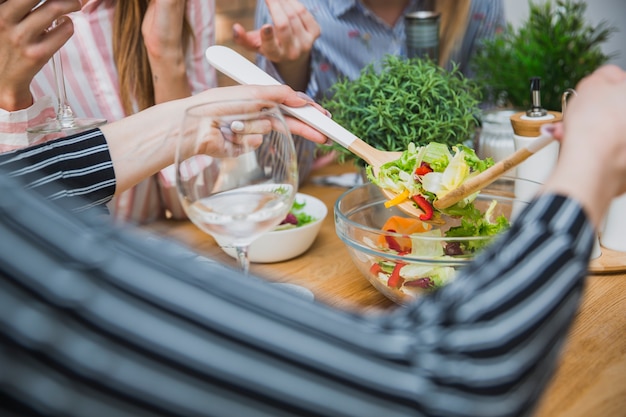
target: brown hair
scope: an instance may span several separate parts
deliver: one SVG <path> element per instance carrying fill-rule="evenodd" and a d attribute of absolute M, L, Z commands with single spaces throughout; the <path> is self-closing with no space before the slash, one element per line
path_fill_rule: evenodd
<path fill-rule="evenodd" d="M 141 31 L 142 22 L 150 0 L 120 0 L 116 2 L 113 26 L 113 58 L 118 72 L 119 82 L 119 91 L 124 112 L 128 115 L 134 112 L 133 104 L 136 103 L 138 110 L 142 110 L 155 104 L 152 74 L 146 49 Z M 192 30 L 186 18 L 183 24 L 183 39 L 192 40 Z"/>
<path fill-rule="evenodd" d="M 440 65 L 445 66 L 454 50 L 460 47 L 469 21 L 470 0 L 436 0 L 434 9 L 441 13 L 440 24 L 439 61 Z"/>

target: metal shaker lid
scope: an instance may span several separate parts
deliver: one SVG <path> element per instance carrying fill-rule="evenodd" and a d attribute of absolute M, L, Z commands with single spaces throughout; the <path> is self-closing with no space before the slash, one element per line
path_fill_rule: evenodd
<path fill-rule="evenodd" d="M 440 15 L 440 12 L 430 11 L 418 11 L 414 12 L 408 13 L 405 15 L 405 19 L 410 20 L 435 20 L 439 19 Z"/>

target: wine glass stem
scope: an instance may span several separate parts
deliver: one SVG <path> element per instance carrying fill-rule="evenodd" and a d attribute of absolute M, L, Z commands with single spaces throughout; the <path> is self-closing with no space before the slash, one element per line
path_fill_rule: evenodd
<path fill-rule="evenodd" d="M 58 103 L 57 114 L 57 118 L 62 128 L 70 128 L 75 127 L 75 116 L 68 102 L 63 69 L 60 49 L 53 56 L 52 61 L 55 80 L 57 91 Z M 57 25 L 56 19 L 53 23 L 53 27 Z"/>
<path fill-rule="evenodd" d="M 248 246 L 236 246 L 236 251 L 238 262 L 242 270 L 245 275 L 248 275 L 249 271 L 249 269 Z"/>

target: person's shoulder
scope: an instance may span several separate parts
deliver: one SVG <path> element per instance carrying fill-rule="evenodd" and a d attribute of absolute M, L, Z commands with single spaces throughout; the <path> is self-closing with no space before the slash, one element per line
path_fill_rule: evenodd
<path fill-rule="evenodd" d="M 471 4 L 472 8 L 477 9 L 481 9 L 500 8 L 504 5 L 502 0 L 475 0 L 471 2 Z"/>
<path fill-rule="evenodd" d="M 470 13 L 473 18 L 482 21 L 503 23 L 504 15 L 504 4 L 502 0 L 475 0 L 471 2 Z"/>

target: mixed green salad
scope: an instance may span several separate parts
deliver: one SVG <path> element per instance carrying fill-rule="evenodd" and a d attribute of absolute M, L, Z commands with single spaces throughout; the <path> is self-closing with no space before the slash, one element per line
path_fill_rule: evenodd
<path fill-rule="evenodd" d="M 368 178 L 377 186 L 391 191 L 397 196 L 386 203 L 387 207 L 410 201 L 424 213 L 420 216 L 420 220 L 432 222 L 443 214 L 462 219 L 462 225 L 449 232 L 453 236 L 490 236 L 496 234 L 509 225 L 504 215 L 491 220 L 492 209 L 483 214 L 472 204 L 478 193 L 473 194 L 444 210 L 437 210 L 433 204 L 436 199 L 456 188 L 464 182 L 493 165 L 492 158 L 481 160 L 471 148 L 463 145 L 456 145 L 450 149 L 447 145 L 431 141 L 428 145 L 419 147 L 411 143 L 398 159 L 382 165 L 375 177 L 371 166 L 366 167 Z"/>
<path fill-rule="evenodd" d="M 300 227 L 313 222 L 318 219 L 303 211 L 306 205 L 306 201 L 299 202 L 296 200 L 294 200 L 292 207 L 290 211 L 282 221 L 274 230 L 284 230 L 292 228 Z"/>
<path fill-rule="evenodd" d="M 403 219 L 396 216 L 383 226 L 383 230 L 400 233 L 406 236 L 401 244 L 397 239 L 387 236 L 384 242 L 378 242 L 383 249 L 402 255 L 418 254 L 422 257 L 444 260 L 450 257 L 466 256 L 471 255 L 490 242 L 490 239 L 460 240 L 456 242 L 449 242 L 444 246 L 439 242 L 416 238 L 419 236 L 454 237 L 465 237 L 494 236 L 510 226 L 506 216 L 501 215 L 494 218 L 493 213 L 497 203 L 495 199 L 483 213 L 473 204 L 478 192 L 441 211 L 433 206 L 434 201 L 494 164 L 491 158 L 483 160 L 477 157 L 473 149 L 463 145 L 456 145 L 451 148 L 441 143 L 433 142 L 421 147 L 410 144 L 400 158 L 380 166 L 378 174 L 374 175 L 372 168 L 367 166 L 367 176 L 375 185 L 393 192 L 395 197 L 387 201 L 385 206 L 390 207 L 402 203 L 411 202 L 423 212 L 418 219 Z M 422 265 L 382 260 L 372 264 L 370 272 L 386 283 L 389 287 L 401 289 L 411 287 L 423 289 L 435 289 L 450 281 L 454 274 L 454 268 L 434 265 Z M 442 220 L 443 215 L 460 219 L 460 225 L 449 228 L 445 233 L 438 229 L 433 229 L 429 224 Z M 417 222 L 426 225 L 417 227 Z"/>

